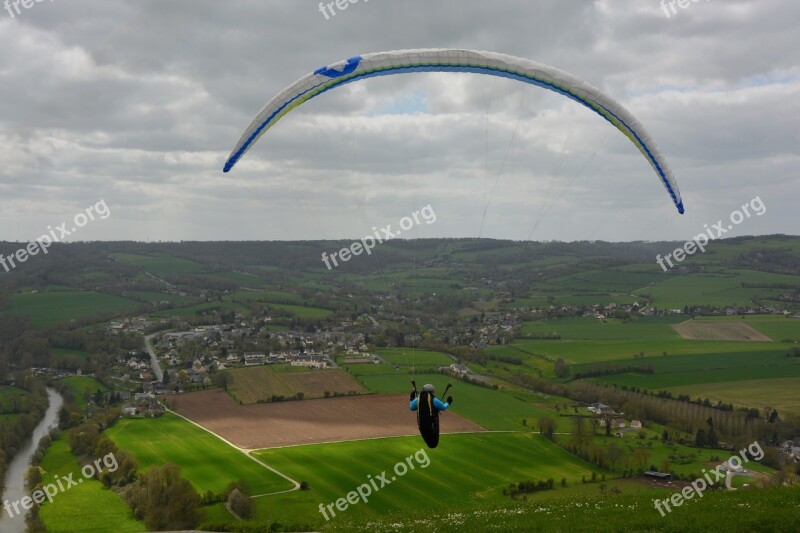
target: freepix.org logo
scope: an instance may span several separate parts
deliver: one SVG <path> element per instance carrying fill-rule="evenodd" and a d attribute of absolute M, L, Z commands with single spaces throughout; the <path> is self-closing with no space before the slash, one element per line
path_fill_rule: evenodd
<path fill-rule="evenodd" d="M 385 470 L 376 476 L 368 475 L 367 481 L 337 500 L 326 505 L 322 503 L 319 504 L 319 511 L 327 521 L 336 516 L 335 508 L 342 513 L 347 510 L 349 506 L 354 505 L 360 502 L 368 503 L 369 497 L 415 469 L 415 464 L 425 470 L 431 463 L 430 458 L 422 447 L 413 454 L 395 464 L 393 468 L 394 475 L 389 479 L 389 474 Z"/>
<path fill-rule="evenodd" d="M 47 232 L 34 241 L 29 242 L 25 247 L 19 249 L 14 253 L 8 256 L 0 255 L 0 265 L 8 273 L 20 264 L 25 263 L 29 258 L 42 252 L 43 256 L 47 254 L 50 246 L 77 232 L 79 228 L 83 228 L 91 221 L 96 220 L 95 215 L 101 220 L 105 220 L 112 214 L 106 202 L 102 199 L 94 205 L 87 208 L 82 212 L 77 213 L 73 218 L 73 226 L 67 230 L 68 222 L 63 222 L 55 227 L 48 225 Z"/>
<path fill-rule="evenodd" d="M 5 500 L 2 507 L 11 519 L 24 515 L 25 511 L 31 510 L 34 504 L 39 505 L 48 500 L 51 504 L 57 495 L 64 492 L 105 471 L 110 472 L 115 472 L 119 466 L 117 459 L 112 452 L 83 466 L 81 470 L 82 478 L 75 479 L 76 473 L 65 475 L 56 475 L 52 483 L 40 487 L 33 491 L 30 496 L 25 496 L 20 500 L 13 501 Z"/>
<path fill-rule="evenodd" d="M 679 263 L 698 251 L 705 253 L 707 245 L 713 240 L 721 237 L 736 226 L 752 216 L 761 216 L 766 213 L 766 206 L 758 195 L 749 202 L 742 205 L 740 210 L 736 210 L 731 213 L 729 218 L 731 223 L 726 227 L 721 219 L 711 226 L 704 224 L 704 231 L 685 243 L 683 247 L 678 248 L 662 257 L 660 253 L 656 255 L 656 262 L 664 272 L 668 271 L 667 263 L 671 269 L 676 266 L 673 262 Z"/>
<path fill-rule="evenodd" d="M 679 507 L 686 501 L 696 496 L 700 499 L 704 496 L 704 492 L 715 485 L 719 481 L 726 481 L 727 477 L 740 470 L 743 464 L 749 462 L 751 458 L 756 461 L 760 461 L 764 458 L 765 452 L 757 440 L 739 451 L 739 455 L 732 455 L 728 460 L 709 471 L 702 469 L 703 476 L 698 478 L 689 485 L 685 486 L 681 491 L 673 493 L 670 497 L 663 500 L 653 500 L 654 507 L 663 517 L 672 511 L 670 504 L 674 507 Z"/>
<path fill-rule="evenodd" d="M 661 0 L 660 6 L 662 11 L 664 12 L 667 18 L 671 18 L 674 15 L 678 14 L 678 8 L 684 10 L 688 8 L 691 4 L 700 2 L 700 0 Z M 705 0 L 703 1 L 707 2 L 710 0 Z"/>
<path fill-rule="evenodd" d="M 331 253 L 323 251 L 321 259 L 329 271 L 339 266 L 339 261 L 347 262 L 354 256 L 358 256 L 365 252 L 369 256 L 377 244 L 382 244 L 401 235 L 403 231 L 407 231 L 420 223 L 420 215 L 425 224 L 431 224 L 437 221 L 436 214 L 430 204 L 399 220 L 400 229 L 392 230 L 391 223 L 381 228 L 372 227 L 373 235 L 368 235 L 346 247 Z"/>
<path fill-rule="evenodd" d="M 4 0 L 4 8 L 9 14 L 12 19 L 17 16 L 22 14 L 20 7 L 27 10 L 31 9 L 35 4 L 43 2 L 45 0 Z M 48 0 L 51 2 L 54 0 Z"/>
<path fill-rule="evenodd" d="M 324 2 L 319 2 L 319 10 L 325 18 L 325 20 L 329 20 L 337 15 L 337 12 L 346 10 L 350 5 L 358 3 L 361 0 L 334 0 L 336 1 Z M 364 4 L 370 0 L 363 0 Z"/>

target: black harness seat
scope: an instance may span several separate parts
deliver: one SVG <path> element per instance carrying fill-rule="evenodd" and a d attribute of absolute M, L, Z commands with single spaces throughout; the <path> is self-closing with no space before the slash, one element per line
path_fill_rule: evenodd
<path fill-rule="evenodd" d="M 440 433 L 439 424 L 439 411 L 433 404 L 433 395 L 426 391 L 422 391 L 418 399 L 417 414 L 418 425 L 421 436 L 429 448 L 435 448 L 438 446 Z"/>

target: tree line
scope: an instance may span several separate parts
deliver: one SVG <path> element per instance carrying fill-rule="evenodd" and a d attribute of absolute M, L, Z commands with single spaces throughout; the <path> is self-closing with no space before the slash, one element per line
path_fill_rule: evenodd
<path fill-rule="evenodd" d="M 691 403 L 641 391 L 623 390 L 611 385 L 583 381 L 566 383 L 556 383 L 526 375 L 519 375 L 508 378 L 527 388 L 571 399 L 582 404 L 601 403 L 614 406 L 628 418 L 646 420 L 671 427 L 693 435 L 701 428 L 705 429 L 706 422 L 711 416 L 715 422 L 715 431 L 731 438 L 740 437 L 750 437 L 757 438 L 762 442 L 776 444 L 783 439 L 791 438 L 800 433 L 800 417 L 789 414 L 780 415 L 776 412 L 765 412 L 763 417 L 757 409 L 730 410 L 718 408 L 710 404 Z"/>
<path fill-rule="evenodd" d="M 15 382 L 16 386 L 23 388 L 27 391 L 26 412 L 20 412 L 12 419 L 0 419 L 0 498 L 4 491 L 3 482 L 8 466 L 16 455 L 32 435 L 34 429 L 43 418 L 48 407 L 49 403 L 45 385 L 32 375 L 19 375 Z"/>

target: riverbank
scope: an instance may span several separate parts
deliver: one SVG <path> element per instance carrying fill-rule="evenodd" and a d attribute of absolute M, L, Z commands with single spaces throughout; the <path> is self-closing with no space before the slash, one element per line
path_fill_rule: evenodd
<path fill-rule="evenodd" d="M 49 403 L 44 415 L 34 429 L 29 439 L 18 451 L 6 470 L 4 482 L 5 489 L 1 495 L 2 501 L 11 503 L 21 501 L 27 494 L 25 490 L 25 475 L 30 463 L 31 458 L 35 452 L 41 438 L 48 434 L 51 429 L 57 426 L 59 412 L 64 403 L 63 397 L 55 389 L 47 387 L 46 391 Z M 4 509 L 0 515 L 0 531 L 7 533 L 24 533 L 26 527 L 24 516 L 15 516 Z"/>

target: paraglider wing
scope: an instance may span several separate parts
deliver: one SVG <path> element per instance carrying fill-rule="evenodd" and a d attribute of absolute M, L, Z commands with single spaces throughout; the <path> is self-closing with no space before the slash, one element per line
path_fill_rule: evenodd
<path fill-rule="evenodd" d="M 627 136 L 646 158 L 657 174 L 681 214 L 685 212 L 677 184 L 665 159 L 641 124 L 620 104 L 591 85 L 561 70 L 530 60 L 497 53 L 457 49 L 419 49 L 375 53 L 356 56 L 319 69 L 295 82 L 270 100 L 252 121 L 236 145 L 225 165 L 224 171 L 228 172 L 261 136 L 279 120 L 293 109 L 321 93 L 344 84 L 364 78 L 409 72 L 471 72 L 505 77 L 539 86 L 554 91 L 578 102 L 599 114 Z"/>

